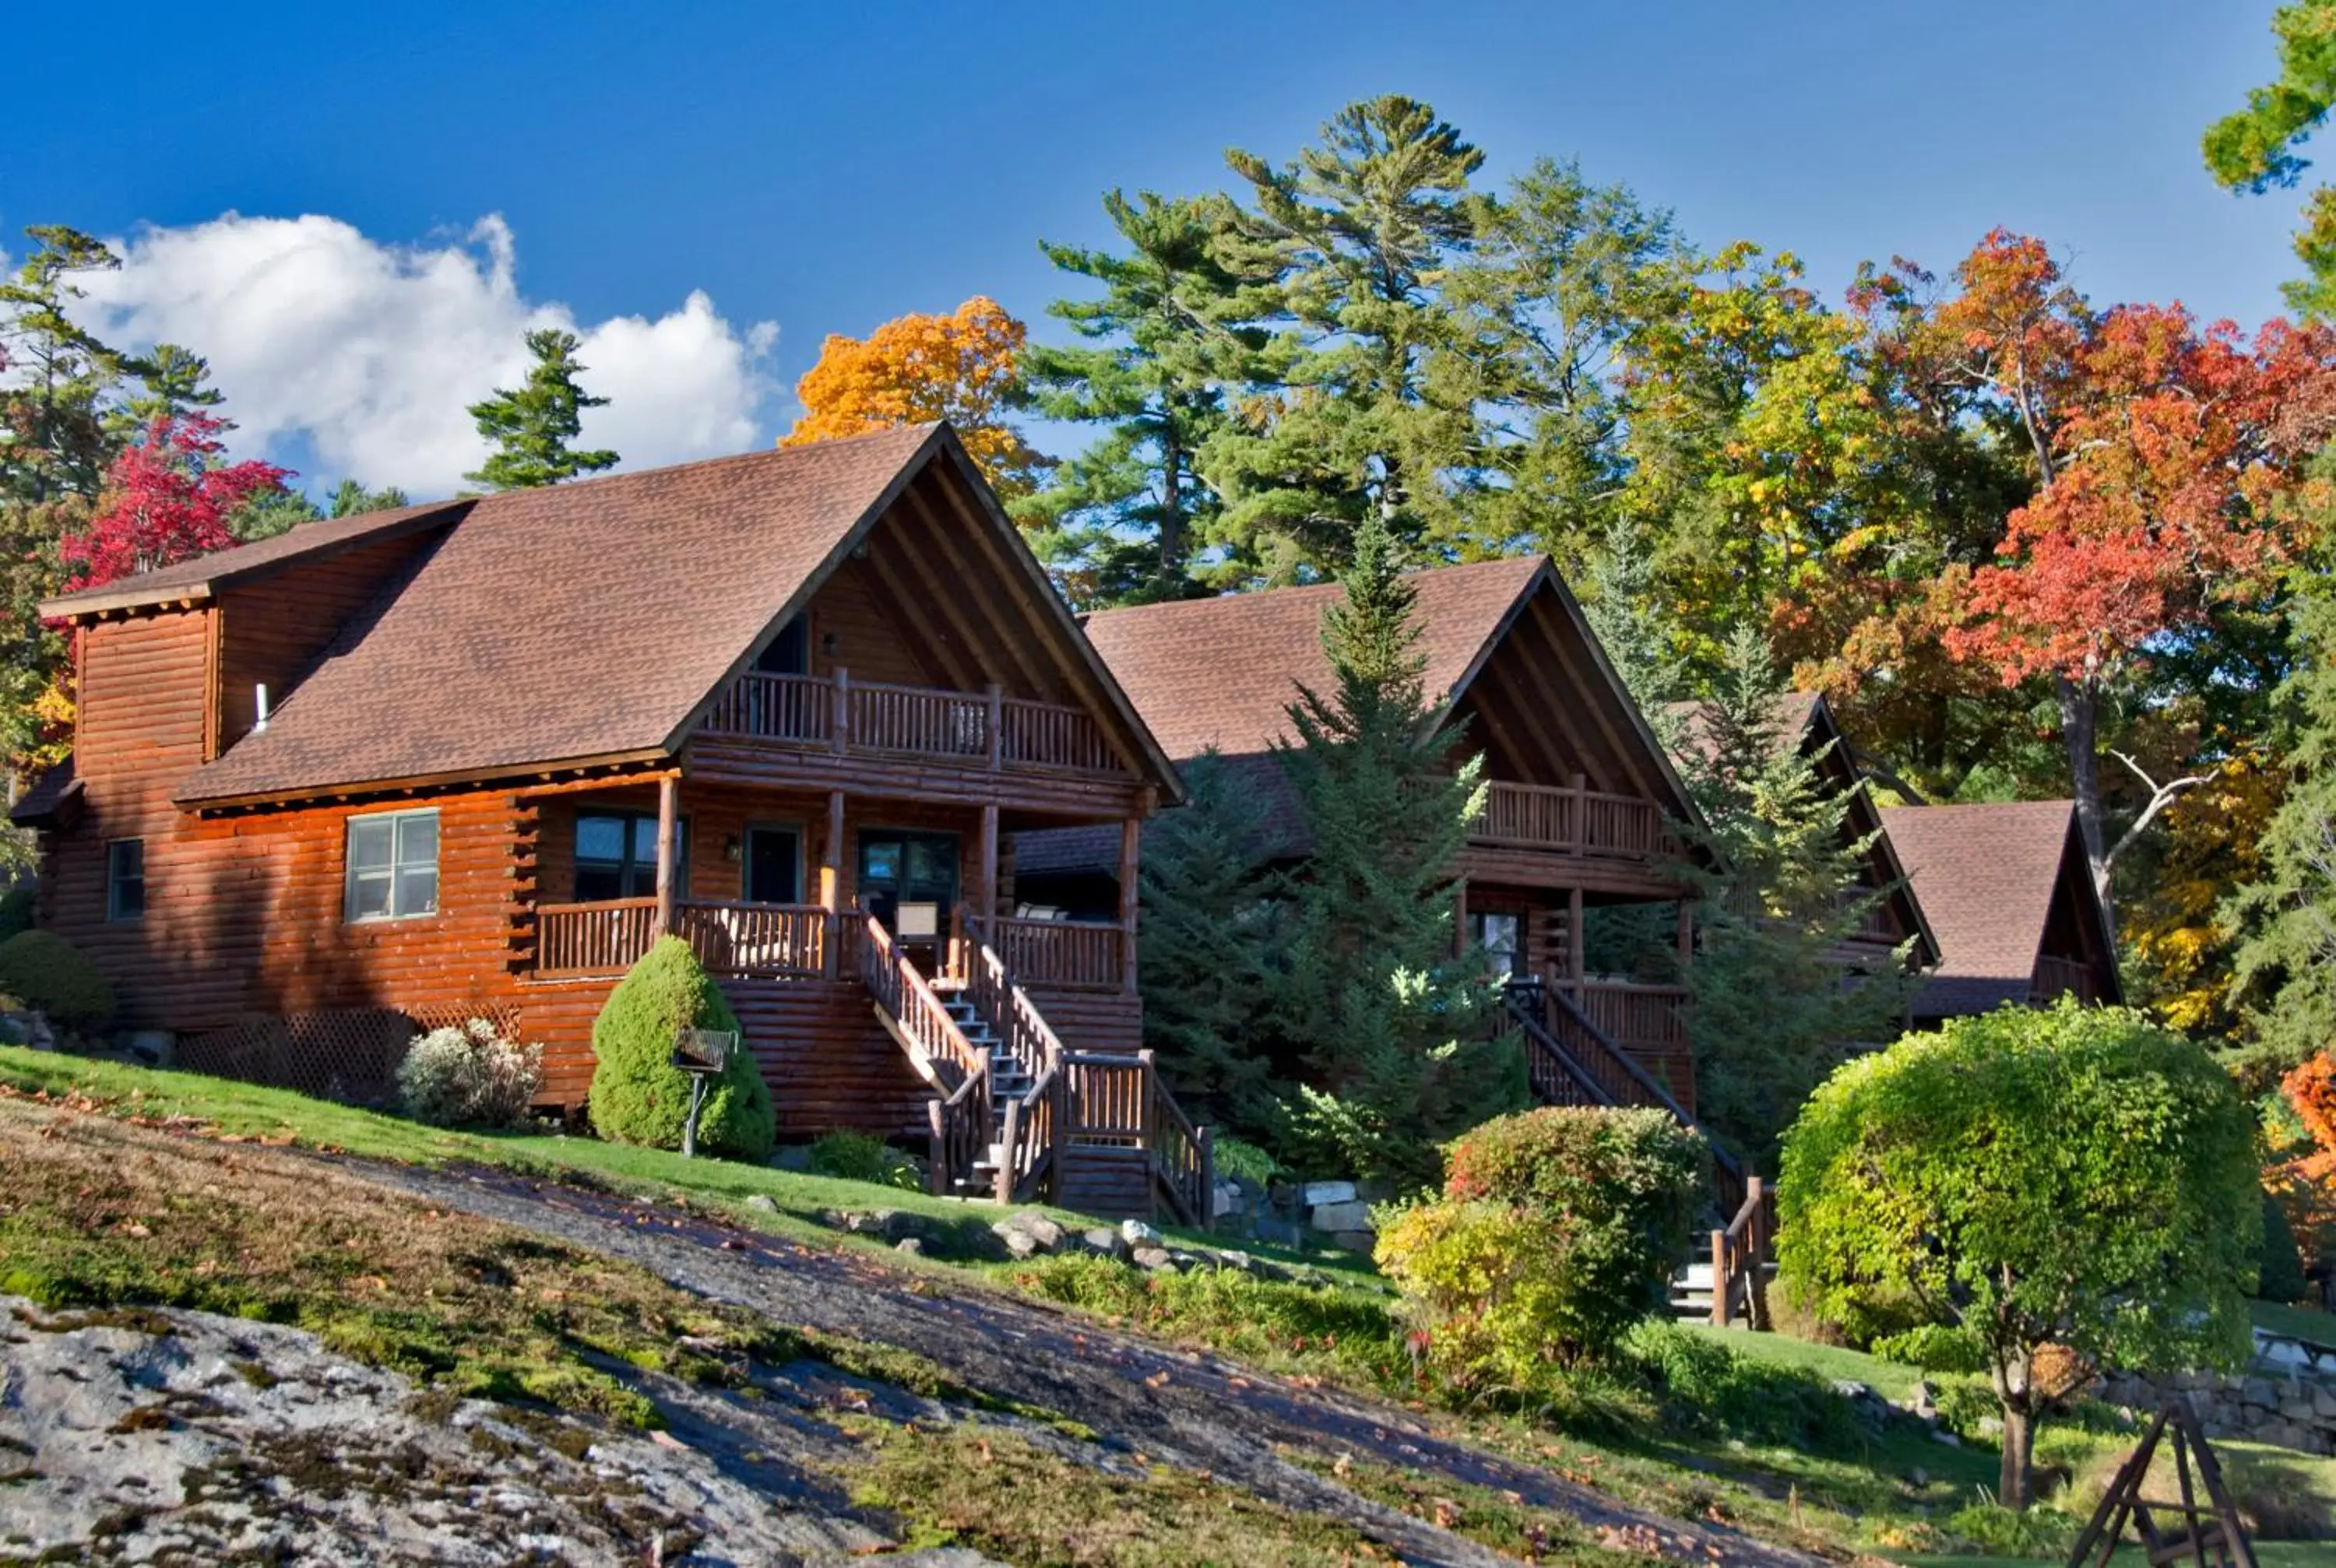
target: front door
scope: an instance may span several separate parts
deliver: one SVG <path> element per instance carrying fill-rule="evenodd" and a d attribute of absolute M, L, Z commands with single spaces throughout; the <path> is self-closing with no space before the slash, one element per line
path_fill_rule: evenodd
<path fill-rule="evenodd" d="M 773 904 L 801 904 L 801 829 L 791 825 L 753 824 L 745 829 L 744 893 L 745 902 Z"/>
<path fill-rule="evenodd" d="M 871 829 L 861 833 L 858 884 L 861 904 L 894 934 L 902 949 L 931 955 L 944 935 L 958 895 L 960 847 L 958 834 Z"/>

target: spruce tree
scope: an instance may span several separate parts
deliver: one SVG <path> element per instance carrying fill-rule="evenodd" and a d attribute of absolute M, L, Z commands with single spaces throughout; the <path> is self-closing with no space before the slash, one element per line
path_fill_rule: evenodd
<path fill-rule="evenodd" d="M 1268 335 L 1246 319 L 1270 307 L 1265 277 L 1242 277 L 1227 263 L 1220 238 L 1233 214 L 1222 197 L 1190 200 L 1112 191 L 1104 205 L 1128 249 L 1125 256 L 1042 242 L 1041 249 L 1058 269 L 1103 285 L 1101 299 L 1056 301 L 1048 309 L 1085 341 L 1079 346 L 1037 346 L 1027 350 L 1023 372 L 1034 407 L 1046 418 L 1106 427 L 1085 451 L 1056 467 L 1046 487 L 1014 509 L 1074 602 L 1083 608 L 1173 599 L 1195 590 L 1190 573 L 1195 550 L 1213 533 L 1219 499 L 1198 470 L 1200 453 L 1227 423 L 1224 387 L 1247 378 Z"/>
<path fill-rule="evenodd" d="M 1704 821 L 1702 837 L 1722 869 L 1705 876 L 1699 919 L 1702 943 L 1688 974 L 1698 1115 L 1729 1149 L 1773 1173 L 1778 1140 L 1810 1093 L 1849 1055 L 1895 1037 L 1916 979 L 1905 970 L 1906 950 L 1881 971 L 1852 978 L 1833 956 L 1888 896 L 1863 883 L 1864 859 L 1871 841 L 1844 836 L 1848 797 L 1828 792 L 1816 766 L 1779 724 L 1778 708 L 1787 686 L 1762 637 L 1740 628 L 1727 641 L 1723 669 L 1685 747 L 1687 781 Z"/>
<path fill-rule="evenodd" d="M 2299 573 L 2299 589 L 2288 606 L 2295 662 L 2281 688 L 2284 734 L 2278 740 L 2289 772 L 2286 791 L 2259 844 L 2263 875 L 2236 891 L 2222 911 L 2225 926 L 2240 939 L 2234 958 L 2233 991 L 2244 1000 L 2249 1039 L 2232 1065 L 2250 1086 L 2266 1092 L 2278 1076 L 2336 1041 L 2336 592 L 2326 571 Z"/>
<path fill-rule="evenodd" d="M 1418 1188 L 1439 1178 L 1437 1144 L 1489 1117 L 1521 1106 L 1527 1093 L 1523 1057 L 1514 1036 L 1497 1028 L 1497 995 L 1478 954 L 1455 955 L 1455 872 L 1470 819 L 1483 804 L 1482 758 L 1455 762 L 1463 737 L 1456 727 L 1436 723 L 1438 704 L 1426 692 L 1414 588 L 1403 576 L 1397 544 L 1386 521 L 1373 512 L 1361 521 L 1341 599 L 1324 613 L 1321 638 L 1337 684 L 1327 695 L 1303 687 L 1289 714 L 1299 740 L 1280 749 L 1309 837 L 1309 857 L 1288 888 L 1289 941 L 1277 1027 L 1305 1066 L 1290 1133 L 1300 1162 Z"/>
<path fill-rule="evenodd" d="M 1213 1125 L 1256 1143 L 1272 1139 L 1281 1125 L 1278 1108 L 1288 1092 L 1262 1027 L 1278 962 L 1281 921 L 1270 870 L 1256 840 L 1253 791 L 1213 752 L 1181 765 L 1188 796 L 1185 805 L 1163 814 L 1147 833 L 1142 868 L 1139 961 L 1146 995 L 1144 1036 L 1180 1100 L 1205 1110 Z"/>
<path fill-rule="evenodd" d="M 608 399 L 585 394 L 578 378 L 586 368 L 573 357 L 580 343 L 574 334 L 556 328 L 529 330 L 524 340 L 535 361 L 523 385 L 516 389 L 497 389 L 493 395 L 468 407 L 480 433 L 498 448 L 480 469 L 464 477 L 499 491 L 547 485 L 614 466 L 619 455 L 611 450 L 573 450 L 569 443 L 579 434 L 581 410 L 608 404 Z"/>

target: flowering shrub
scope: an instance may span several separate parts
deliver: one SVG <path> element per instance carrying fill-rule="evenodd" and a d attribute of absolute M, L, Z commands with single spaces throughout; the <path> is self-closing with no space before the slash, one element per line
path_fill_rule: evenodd
<path fill-rule="evenodd" d="M 923 1191 L 924 1176 L 912 1159 L 870 1135 L 838 1129 L 821 1137 L 809 1147 L 807 1170 L 812 1174 L 910 1191 Z"/>
<path fill-rule="evenodd" d="M 472 1018 L 463 1027 L 437 1028 L 414 1038 L 397 1072 L 399 1103 L 409 1116 L 434 1125 L 510 1126 L 522 1121 L 540 1085 L 540 1047 L 505 1041 L 491 1020 Z"/>

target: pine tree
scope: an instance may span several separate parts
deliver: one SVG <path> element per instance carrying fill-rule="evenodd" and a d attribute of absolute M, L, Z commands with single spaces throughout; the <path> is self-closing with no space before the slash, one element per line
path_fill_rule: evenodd
<path fill-rule="evenodd" d="M 1034 529 L 1034 544 L 1081 608 L 1173 599 L 1193 591 L 1190 574 L 1195 548 L 1212 536 L 1220 501 L 1197 469 L 1202 451 L 1227 424 L 1224 386 L 1245 379 L 1268 335 L 1245 319 L 1270 308 L 1264 278 L 1241 276 L 1220 240 L 1233 214 L 1225 199 L 1173 200 L 1144 191 L 1133 201 L 1114 190 L 1104 204 L 1129 251 L 1125 256 L 1042 242 L 1042 250 L 1059 270 L 1102 284 L 1099 300 L 1057 300 L 1048 308 L 1090 346 L 1034 347 L 1026 351 L 1024 371 L 1036 409 L 1046 418 L 1107 427 L 1086 450 L 1057 467 L 1045 488 L 1016 507 L 1017 519 Z"/>
<path fill-rule="evenodd" d="M 176 344 L 160 343 L 144 355 L 125 360 L 122 368 L 142 384 L 142 392 L 123 401 L 120 415 L 131 430 L 143 434 L 159 419 L 175 419 L 188 413 L 214 411 L 224 400 L 224 393 L 210 384 L 208 360 Z M 220 420 L 220 428 L 233 429 L 232 421 Z"/>
<path fill-rule="evenodd" d="M 1698 1114 L 1726 1145 L 1772 1172 L 1778 1139 L 1809 1094 L 1848 1055 L 1895 1037 L 1914 984 L 1902 949 L 1891 969 L 1854 979 L 1831 957 L 1887 897 L 1863 883 L 1864 857 L 1871 842 L 1844 837 L 1848 797 L 1827 792 L 1814 758 L 1805 756 L 1776 716 L 1787 686 L 1762 637 L 1740 628 L 1726 644 L 1724 668 L 1685 745 L 1687 781 L 1704 821 L 1703 837 L 1723 869 L 1706 877 L 1700 918 L 1701 947 L 1688 973 Z"/>
<path fill-rule="evenodd" d="M 607 404 L 608 399 L 585 394 L 578 379 L 586 367 L 573 358 L 580 342 L 574 334 L 556 328 L 529 330 L 524 341 L 535 362 L 520 389 L 498 389 L 493 395 L 468 407 L 481 434 L 498 447 L 480 470 L 464 477 L 499 491 L 546 485 L 612 467 L 619 459 L 617 452 L 606 450 L 573 450 L 569 444 L 579 433 L 581 410 Z"/>
<path fill-rule="evenodd" d="M 1281 924 L 1270 872 L 1255 838 L 1256 814 L 1251 795 L 1224 760 L 1211 753 L 1181 765 L 1188 802 L 1160 817 L 1147 833 L 1143 862 L 1139 959 L 1147 998 L 1144 1014 L 1144 1038 L 1180 1099 L 1206 1108 L 1212 1124 L 1253 1141 L 1270 1139 L 1280 1125 L 1278 1106 L 1288 1092 L 1262 1027 L 1278 962 Z"/>
<path fill-rule="evenodd" d="M 1438 366 L 1457 365 L 1455 316 L 1438 288 L 1443 274 L 1474 242 L 1482 202 L 1467 188 L 1484 156 L 1424 103 L 1395 94 L 1350 104 L 1323 128 L 1321 142 L 1282 169 L 1239 149 L 1227 155 L 1255 201 L 1224 239 L 1229 264 L 1244 272 L 1272 271 L 1280 282 L 1276 319 L 1286 326 L 1267 390 L 1211 443 L 1202 467 L 1226 499 L 1222 531 L 1226 544 L 1268 579 L 1337 570 L 1349 559 L 1358 521 L 1374 512 L 1406 535 L 1436 531 L 1451 525 L 1461 476 L 1481 466 L 1485 453 L 1474 375 L 1439 375 Z"/>
<path fill-rule="evenodd" d="M 1640 525 L 1631 517 L 1618 514 L 1608 521 L 1600 547 L 1579 575 L 1583 611 L 1608 659 L 1666 750 L 1677 752 L 1680 737 L 1677 706 L 1689 694 L 1689 671 L 1662 609 L 1654 558 Z"/>
<path fill-rule="evenodd" d="M 34 507 L 68 496 L 93 498 L 101 487 L 106 467 L 132 430 L 107 417 L 104 400 L 123 375 L 122 357 L 73 319 L 73 303 L 85 296 L 74 279 L 81 275 L 118 269 L 122 261 L 102 242 L 70 228 L 37 225 L 25 231 L 35 246 L 12 278 L 0 284 L 0 360 L 11 374 L 8 386 L 0 389 L 0 419 L 10 438 L 0 459 L 12 497 Z"/>
<path fill-rule="evenodd" d="M 2252 1039 L 2233 1065 L 2247 1081 L 2261 1089 L 2336 1040 L 2336 592 L 2324 570 L 2299 575 L 2300 589 L 2289 605 L 2295 663 L 2281 689 L 2286 728 L 2280 748 L 2290 771 L 2287 790 L 2258 846 L 2264 874 L 2236 891 L 2223 910 L 2225 925 L 2240 939 L 2234 958 L 2233 991 L 2249 1002 L 2244 1013 Z"/>
<path fill-rule="evenodd" d="M 1321 636 L 1337 683 L 1328 695 L 1303 687 L 1289 713 L 1299 741 L 1280 750 L 1309 837 L 1308 860 L 1288 887 L 1289 947 L 1277 1027 L 1303 1060 L 1306 1081 L 1293 1111 L 1292 1139 L 1314 1162 L 1417 1188 L 1440 1176 L 1437 1144 L 1483 1120 L 1523 1105 L 1527 1086 L 1517 1041 L 1494 1025 L 1498 1001 L 1478 955 L 1455 958 L 1455 868 L 1483 794 L 1481 757 L 1452 765 L 1463 739 L 1456 727 L 1436 725 L 1436 706 L 1425 688 L 1414 587 L 1403 577 L 1397 542 L 1385 519 L 1369 513 L 1357 531 L 1342 599 L 1325 612 Z"/>

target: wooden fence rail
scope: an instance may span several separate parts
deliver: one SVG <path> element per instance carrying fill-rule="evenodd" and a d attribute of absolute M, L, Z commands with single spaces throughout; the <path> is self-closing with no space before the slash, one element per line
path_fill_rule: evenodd
<path fill-rule="evenodd" d="M 946 758 L 973 767 L 1114 774 L 1128 771 L 1105 728 L 1085 709 L 1003 696 L 998 689 L 977 692 L 854 681 L 841 668 L 831 678 L 751 671 L 739 677 L 713 703 L 701 727 L 709 735 L 735 736 L 844 752 Z"/>
<path fill-rule="evenodd" d="M 1078 922 L 999 918 L 981 922 L 981 930 L 998 951 L 1007 969 L 1024 983 L 1049 989 L 1121 990 L 1124 981 L 1124 927 L 1115 922 Z"/>
<path fill-rule="evenodd" d="M 1644 798 L 1596 792 L 1583 787 L 1548 786 L 1494 780 L 1487 784 L 1484 810 L 1469 827 L 1471 842 L 1502 846 L 1554 850 L 1608 858 L 1643 860 L 1667 854 L 1673 847 L 1659 804 Z"/>

